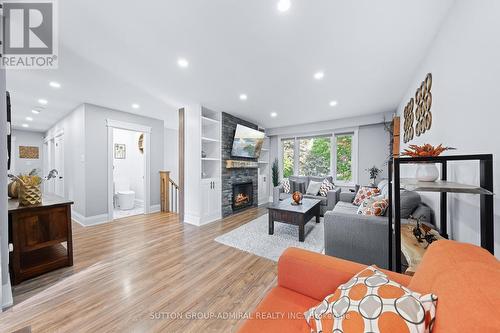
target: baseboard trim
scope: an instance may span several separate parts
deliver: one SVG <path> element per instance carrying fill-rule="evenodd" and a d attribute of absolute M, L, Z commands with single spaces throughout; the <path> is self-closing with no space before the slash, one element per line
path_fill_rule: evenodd
<path fill-rule="evenodd" d="M 13 298 L 10 280 L 10 276 L 8 276 L 7 284 L 6 282 L 2 287 L 2 298 L 1 300 L 2 302 L 0 311 L 9 307 L 13 305 Z"/>
<path fill-rule="evenodd" d="M 86 217 L 73 210 L 72 211 L 72 220 L 73 220 L 82 226 L 85 227 L 102 224 L 110 221 L 108 219 L 108 214 L 103 214 L 92 216 Z"/>
<path fill-rule="evenodd" d="M 159 204 L 155 205 L 151 205 L 150 208 L 150 213 L 154 213 L 162 211 L 161 210 L 161 205 Z"/>

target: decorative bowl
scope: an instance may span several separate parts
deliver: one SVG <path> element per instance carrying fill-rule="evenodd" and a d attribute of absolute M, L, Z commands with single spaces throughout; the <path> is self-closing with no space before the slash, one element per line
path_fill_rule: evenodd
<path fill-rule="evenodd" d="M 297 191 L 292 194 L 292 204 L 299 205 L 302 203 L 303 196 L 304 195 L 300 192 Z"/>

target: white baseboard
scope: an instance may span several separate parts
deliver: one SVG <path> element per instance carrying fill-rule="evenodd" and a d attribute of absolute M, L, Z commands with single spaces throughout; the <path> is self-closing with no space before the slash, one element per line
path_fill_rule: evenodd
<path fill-rule="evenodd" d="M 108 222 L 109 222 L 108 218 L 108 214 L 103 214 L 92 216 L 86 217 L 73 210 L 72 211 L 72 220 L 85 227 L 90 226 L 101 224 Z"/>
<path fill-rule="evenodd" d="M 159 204 L 155 205 L 151 205 L 150 208 L 150 213 L 160 212 L 161 210 L 161 205 Z"/>
<path fill-rule="evenodd" d="M 2 298 L 1 300 L 2 302 L 0 310 L 4 309 L 13 305 L 13 298 L 12 293 L 10 280 L 10 276 L 8 276 L 8 282 L 3 285 L 2 286 L 2 292 L 1 294 Z"/>

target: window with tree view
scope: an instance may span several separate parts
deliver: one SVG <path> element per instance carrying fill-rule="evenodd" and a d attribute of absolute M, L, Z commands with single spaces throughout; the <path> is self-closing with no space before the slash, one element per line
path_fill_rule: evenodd
<path fill-rule="evenodd" d="M 286 140 L 282 140 L 283 154 L 283 178 L 288 178 L 294 174 L 294 168 L 295 144 L 295 140 L 293 139 L 284 139 Z"/>
<path fill-rule="evenodd" d="M 298 139 L 299 149 L 299 171 L 298 169 L 299 175 L 308 176 L 325 176 L 330 174 L 331 156 L 331 137 L 327 136 L 321 137 L 302 138 Z"/>
<path fill-rule="evenodd" d="M 352 181 L 352 144 L 353 134 L 347 134 L 345 135 L 338 135 L 335 137 L 336 143 L 336 179 L 340 181 Z"/>

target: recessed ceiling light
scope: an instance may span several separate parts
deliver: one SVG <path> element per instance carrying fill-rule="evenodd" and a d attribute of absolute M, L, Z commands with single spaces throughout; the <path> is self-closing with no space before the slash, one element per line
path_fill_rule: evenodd
<path fill-rule="evenodd" d="M 316 80 L 320 80 L 324 78 L 324 72 L 320 71 L 318 73 L 317 71 L 314 75 L 314 77 Z"/>
<path fill-rule="evenodd" d="M 330 101 L 329 105 L 332 107 L 336 106 L 338 103 L 337 101 L 333 100 L 331 101 Z"/>
<path fill-rule="evenodd" d="M 135 109 L 139 109 L 140 107 L 140 105 L 135 103 L 130 106 Z"/>
<path fill-rule="evenodd" d="M 61 86 L 61 84 L 57 82 L 53 81 L 52 80 L 49 84 L 51 87 L 56 88 L 60 88 Z"/>
<path fill-rule="evenodd" d="M 25 123 L 24 124 L 23 122 L 22 127 L 27 128 L 29 127 L 29 125 Z"/>
<path fill-rule="evenodd" d="M 184 58 L 179 58 L 177 61 L 178 66 L 182 68 L 187 68 L 189 66 L 189 62 Z"/>
<path fill-rule="evenodd" d="M 33 121 L 33 118 L 28 116 L 29 117 L 24 118 L 28 121 Z"/>
<path fill-rule="evenodd" d="M 248 99 L 248 96 L 245 94 L 240 94 L 239 99 L 244 101 Z"/>
<path fill-rule="evenodd" d="M 278 114 L 275 112 L 271 112 L 270 116 L 274 118 L 277 117 Z"/>
<path fill-rule="evenodd" d="M 40 112 L 40 110 L 33 109 L 30 111 L 34 114 L 39 114 Z"/>
<path fill-rule="evenodd" d="M 45 99 L 40 99 L 39 98 L 38 103 L 44 105 L 48 104 L 48 101 Z"/>
<path fill-rule="evenodd" d="M 277 9 L 281 12 L 285 12 L 289 10 L 291 6 L 291 1 L 289 0 L 280 0 L 277 4 Z"/>

